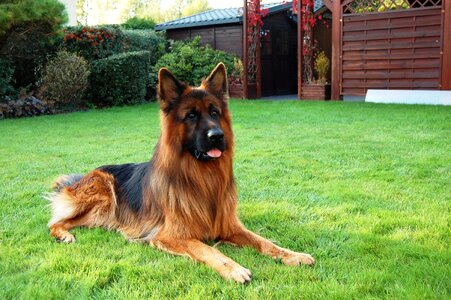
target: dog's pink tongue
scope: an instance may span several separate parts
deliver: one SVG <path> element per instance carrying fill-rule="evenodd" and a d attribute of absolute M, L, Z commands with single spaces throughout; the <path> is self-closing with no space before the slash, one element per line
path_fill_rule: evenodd
<path fill-rule="evenodd" d="M 207 152 L 207 155 L 211 156 L 209 157 L 217 158 L 221 156 L 222 154 L 222 152 L 218 149 L 214 148 L 216 149 L 213 149 Z"/>

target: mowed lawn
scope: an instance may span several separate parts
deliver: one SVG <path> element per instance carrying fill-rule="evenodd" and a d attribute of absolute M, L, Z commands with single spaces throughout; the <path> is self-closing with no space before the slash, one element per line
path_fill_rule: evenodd
<path fill-rule="evenodd" d="M 240 196 L 239 215 L 246 226 L 284 247 L 312 254 L 318 263 L 313 267 L 289 267 L 249 249 L 239 249 L 226 245 L 217 246 L 221 251 L 252 271 L 253 281 L 245 286 L 225 281 L 211 269 L 188 259 L 161 252 L 143 244 L 127 242 L 120 234 L 99 229 L 74 229 L 77 243 L 68 245 L 55 242 L 49 235 L 46 227 L 51 213 L 42 195 L 49 191 L 52 180 L 60 174 L 85 172 L 104 164 L 148 161 L 159 135 L 158 105 L 152 104 L 24 119 L 0 121 L 0 299 L 27 298 L 53 299 L 57 298 L 154 299 L 176 298 L 201 299 L 219 298 L 266 299 L 357 299 L 380 298 L 403 299 L 449 299 L 451 295 L 451 232 L 450 228 L 451 198 L 451 107 L 386 105 L 334 102 L 291 102 L 231 101 L 236 143 L 234 166 Z"/>

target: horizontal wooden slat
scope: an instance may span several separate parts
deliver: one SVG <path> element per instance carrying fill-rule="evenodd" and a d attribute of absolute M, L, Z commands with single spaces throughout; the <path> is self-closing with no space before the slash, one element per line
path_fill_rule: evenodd
<path fill-rule="evenodd" d="M 403 32 L 388 32 L 385 34 L 378 33 L 376 34 L 368 33 L 370 34 L 357 34 L 353 35 L 343 36 L 343 42 L 350 41 L 360 41 L 377 40 L 381 40 L 401 38 L 408 38 L 423 37 L 428 36 L 428 37 L 432 36 L 440 38 L 440 27 L 437 25 L 437 29 L 431 30 L 433 29 L 425 30 L 420 30 L 412 32 L 411 31 Z"/>
<path fill-rule="evenodd" d="M 241 27 L 237 27 L 239 26 L 235 27 L 229 27 L 225 28 L 221 27 L 216 27 L 215 30 L 217 33 L 222 32 L 228 32 L 237 33 L 241 32 Z"/>
<path fill-rule="evenodd" d="M 439 88 L 439 84 L 438 80 L 435 82 L 425 82 L 419 81 L 411 82 L 399 83 L 401 82 L 393 83 L 389 82 L 381 83 L 364 83 L 360 85 L 360 87 L 365 89 L 374 88 L 382 88 L 380 89 L 389 88 Z M 356 84 L 355 83 L 347 84 L 345 81 L 342 85 L 343 88 L 352 88 L 356 86 Z"/>
<path fill-rule="evenodd" d="M 425 63 L 382 63 L 375 65 L 362 64 L 343 65 L 343 69 L 344 71 L 359 70 L 368 70 L 389 69 L 404 69 L 406 68 L 411 69 L 416 68 L 435 67 L 439 68 L 440 66 L 440 61 L 438 60 L 437 62 Z"/>
<path fill-rule="evenodd" d="M 345 51 L 344 54 L 349 55 L 359 55 L 378 56 L 376 55 L 387 57 L 388 54 L 400 55 L 406 57 L 411 57 L 412 53 L 417 54 L 425 54 L 425 55 L 433 53 L 433 54 L 438 53 L 440 53 L 438 48 L 434 49 L 426 48 L 421 48 L 415 49 L 409 48 L 411 49 L 391 49 L 369 50 L 363 50 Z"/>
<path fill-rule="evenodd" d="M 415 20 L 411 18 L 401 23 L 395 23 L 395 24 L 388 22 L 384 24 L 372 25 L 367 25 L 359 23 L 354 25 L 344 24 L 343 29 L 344 32 L 349 32 L 366 30 L 367 31 L 381 29 L 393 29 L 408 28 L 426 26 L 438 25 L 439 27 L 441 24 L 440 15 L 436 16 L 432 16 L 435 18 L 431 20 L 427 19 L 422 20 L 424 21 L 419 20 Z"/>
<path fill-rule="evenodd" d="M 390 49 L 401 49 L 424 48 L 435 48 L 440 47 L 440 43 L 422 42 L 415 42 L 391 43 L 388 41 L 385 43 L 383 43 L 375 45 L 348 45 L 344 44 L 343 47 L 343 51 L 352 50 L 369 50 Z"/>
<path fill-rule="evenodd" d="M 358 72 L 354 71 L 350 73 L 346 72 L 343 72 L 342 77 L 344 79 L 359 79 L 363 78 L 368 79 L 396 79 L 400 78 L 409 79 L 430 79 L 439 78 L 440 74 L 438 70 L 433 71 L 425 72 L 408 72 L 408 71 L 396 73 L 391 73 L 387 71 L 384 71 L 379 74 L 366 73 L 363 71 Z"/>
<path fill-rule="evenodd" d="M 346 79 L 345 78 L 344 83 L 348 85 L 352 84 L 356 87 L 366 84 L 370 85 L 379 84 L 384 84 L 388 83 L 404 85 L 407 81 L 407 83 L 411 83 L 414 81 L 411 79 L 402 78 L 386 79 L 388 78 L 380 79 L 371 79 L 365 78 L 361 77 L 363 78 L 351 79 Z M 430 78 L 428 79 L 424 79 L 420 82 L 425 83 L 436 83 L 438 82 L 438 78 Z"/>
<path fill-rule="evenodd" d="M 389 11 L 373 13 L 359 14 L 343 14 L 343 22 L 353 22 L 365 20 L 371 20 L 391 18 L 396 18 L 414 16 L 438 15 L 442 14 L 441 13 L 441 8 L 432 7 L 430 8 L 418 8 L 401 10 L 393 11 Z"/>
<path fill-rule="evenodd" d="M 423 53 L 406 55 L 404 54 L 392 54 L 388 53 L 384 55 L 382 54 L 359 54 L 361 55 L 348 54 L 344 53 L 343 58 L 344 61 L 351 61 L 374 60 L 388 60 L 415 59 L 440 58 L 440 54 L 439 51 L 431 51 L 431 53 Z"/>

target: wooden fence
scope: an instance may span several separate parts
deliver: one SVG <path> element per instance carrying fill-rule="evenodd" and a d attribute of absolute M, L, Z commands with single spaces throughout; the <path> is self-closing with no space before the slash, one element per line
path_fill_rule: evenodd
<path fill-rule="evenodd" d="M 376 13 L 372 12 L 359 13 L 343 5 L 342 26 L 340 95 L 365 95 L 367 90 L 372 88 L 385 89 L 440 89 L 442 41 L 442 18 L 441 7 L 433 5 L 428 7 L 410 8 L 400 8 Z"/>

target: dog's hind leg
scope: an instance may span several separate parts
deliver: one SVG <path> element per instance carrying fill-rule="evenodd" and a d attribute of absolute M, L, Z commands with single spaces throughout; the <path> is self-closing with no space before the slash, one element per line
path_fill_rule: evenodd
<path fill-rule="evenodd" d="M 97 170 L 88 174 L 77 181 L 73 182 L 69 182 L 65 185 L 58 184 L 62 180 L 57 180 L 55 187 L 56 191 L 47 196 L 51 203 L 52 211 L 52 217 L 48 224 L 50 230 L 50 234 L 58 240 L 69 243 L 75 241 L 75 237 L 68 231 L 75 227 L 82 226 L 92 227 L 105 225 L 106 221 L 110 219 L 114 208 L 116 204 L 114 188 L 114 178 L 108 174 Z"/>
<path fill-rule="evenodd" d="M 86 224 L 86 216 L 88 215 L 84 214 L 86 215 L 82 215 L 69 219 L 64 219 L 59 222 L 56 223 L 49 226 L 51 236 L 56 237 L 54 238 L 58 241 L 69 243 L 75 242 L 75 237 L 68 231 L 75 227 L 82 226 Z"/>

